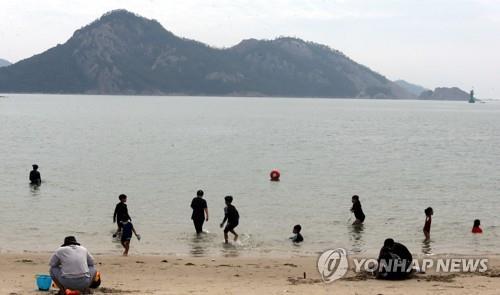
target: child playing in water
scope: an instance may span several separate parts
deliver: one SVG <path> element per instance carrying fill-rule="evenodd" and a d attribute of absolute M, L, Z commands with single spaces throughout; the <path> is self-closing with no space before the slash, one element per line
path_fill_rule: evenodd
<path fill-rule="evenodd" d="M 221 224 L 220 225 L 221 228 L 224 227 L 225 222 L 227 221 L 227 225 L 224 229 L 224 236 L 225 242 L 227 245 L 228 241 L 228 232 L 231 232 L 234 236 L 234 241 L 237 241 L 238 237 L 238 235 L 234 230 L 235 227 L 238 226 L 239 222 L 239 214 L 236 208 L 232 205 L 233 197 L 231 196 L 226 196 L 225 199 L 226 206 L 224 210 L 225 214 L 224 218 Z"/>
<path fill-rule="evenodd" d="M 353 197 L 352 195 L 352 201 L 353 205 L 351 209 L 351 212 L 353 212 L 355 216 L 356 220 L 353 222 L 353 226 L 354 225 L 362 224 L 364 222 L 365 218 L 364 212 L 363 212 L 360 201 L 359 202 L 359 197 L 358 195 L 354 195 Z"/>
<path fill-rule="evenodd" d="M 430 232 L 432 220 L 433 210 L 431 207 L 429 207 L 425 209 L 424 212 L 426 216 L 425 222 L 423 230 L 425 236 L 425 240 L 428 241 L 430 240 Z"/>
<path fill-rule="evenodd" d="M 480 221 L 481 220 L 478 219 L 474 220 L 473 228 L 472 229 L 472 233 L 479 233 L 477 234 L 483 233 L 482 229 L 480 227 Z"/>
<path fill-rule="evenodd" d="M 139 234 L 137 234 L 133 225 L 130 221 L 122 221 L 122 230 L 121 243 L 124 248 L 123 256 L 127 256 L 129 251 L 130 243 L 132 236 L 132 232 L 136 236 L 139 242 L 141 238 Z"/>
<path fill-rule="evenodd" d="M 290 237 L 293 243 L 299 243 L 303 242 L 303 237 L 300 232 L 301 230 L 301 225 L 298 225 L 298 224 L 293 227 L 293 232 L 294 236 Z"/>
<path fill-rule="evenodd" d="M 117 222 L 117 230 L 113 235 L 114 238 L 118 236 L 121 232 L 122 222 L 131 220 L 131 218 L 128 213 L 128 209 L 126 204 L 127 200 L 127 196 L 125 194 L 121 194 L 120 196 L 119 194 L 119 200 L 120 202 L 116 205 L 115 210 L 113 216 L 113 222 Z"/>

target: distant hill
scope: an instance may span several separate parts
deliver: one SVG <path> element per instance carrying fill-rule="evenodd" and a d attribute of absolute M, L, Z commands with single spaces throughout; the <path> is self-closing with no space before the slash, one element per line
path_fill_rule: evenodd
<path fill-rule="evenodd" d="M 445 88 L 447 87 L 438 87 L 433 91 L 429 90 L 422 93 L 419 97 L 419 99 L 436 100 L 461 100 L 465 101 L 469 99 L 469 93 L 466 92 L 462 90 L 457 87 Z"/>
<path fill-rule="evenodd" d="M 404 89 L 417 97 L 425 91 L 428 91 L 429 89 L 422 87 L 422 86 L 410 83 L 404 80 L 397 80 L 393 82 L 395 83 Z"/>
<path fill-rule="evenodd" d="M 42 53 L 21 61 L 9 67 L 0 69 L 0 92 L 82 93 L 97 94 L 174 94 L 197 95 L 251 95 L 305 97 L 330 97 L 407 98 L 415 97 L 392 81 L 362 65 L 355 62 L 340 52 L 329 47 L 295 38 L 278 38 L 274 40 L 245 40 L 231 48 L 217 49 L 196 41 L 178 37 L 163 28 L 157 21 L 144 18 L 124 10 L 118 10 L 107 13 L 92 23 L 76 31 L 66 43 L 54 47 Z"/>
<path fill-rule="evenodd" d="M 4 67 L 10 65 L 12 64 L 8 61 L 4 59 L 1 59 L 0 57 L 0 67 Z"/>

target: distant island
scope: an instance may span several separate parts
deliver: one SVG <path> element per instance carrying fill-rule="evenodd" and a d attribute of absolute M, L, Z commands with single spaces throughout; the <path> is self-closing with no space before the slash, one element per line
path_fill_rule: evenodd
<path fill-rule="evenodd" d="M 457 87 L 445 88 L 447 87 L 438 87 L 433 91 L 429 90 L 424 92 L 420 94 L 419 99 L 432 100 L 452 100 L 467 101 L 469 98 L 470 94 L 462 90 Z"/>
<path fill-rule="evenodd" d="M 8 61 L 4 59 L 0 58 L 0 67 L 3 67 L 11 65 L 12 64 Z"/>
<path fill-rule="evenodd" d="M 116 10 L 107 13 L 94 22 L 76 31 L 66 43 L 58 45 L 42 53 L 20 61 L 7 67 L 0 68 L 0 93 L 61 93 L 94 94 L 159 95 L 266 96 L 302 97 L 410 99 L 418 98 L 417 92 L 400 83 L 391 81 L 382 75 L 354 61 L 339 51 L 320 44 L 289 37 L 282 37 L 272 40 L 247 39 L 232 47 L 224 49 L 214 48 L 199 42 L 179 37 L 163 28 L 157 20 L 150 20 L 125 10 Z"/>

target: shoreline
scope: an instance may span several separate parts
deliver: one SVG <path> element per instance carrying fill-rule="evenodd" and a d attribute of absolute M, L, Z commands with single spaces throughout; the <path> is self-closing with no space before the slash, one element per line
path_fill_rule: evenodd
<path fill-rule="evenodd" d="M 403 281 L 389 281 L 377 280 L 366 274 L 352 272 L 353 264 L 345 277 L 330 284 L 323 283 L 316 266 L 317 256 L 307 256 L 284 258 L 260 257 L 186 257 L 155 255 L 121 256 L 101 255 L 94 255 L 97 268 L 101 272 L 103 282 L 101 286 L 94 294 L 265 294 L 343 294 L 432 294 L 439 291 L 439 294 L 497 294 L 500 287 L 500 255 L 485 256 L 489 258 L 489 270 L 484 273 L 435 273 L 431 271 Z M 0 294 L 18 295 L 23 294 L 53 294 L 35 291 L 35 274 L 48 274 L 48 263 L 51 253 L 1 253 L 0 258 Z M 352 258 L 361 258 L 364 256 L 353 256 Z M 435 255 L 434 260 L 440 258 Z"/>

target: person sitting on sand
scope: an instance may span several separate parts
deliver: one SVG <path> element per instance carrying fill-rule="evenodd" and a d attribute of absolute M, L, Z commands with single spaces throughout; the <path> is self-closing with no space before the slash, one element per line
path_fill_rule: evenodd
<path fill-rule="evenodd" d="M 33 185 L 40 185 L 41 183 L 41 176 L 39 171 L 38 170 L 39 166 L 36 164 L 34 164 L 32 165 L 33 169 L 30 173 L 29 176 L 30 183 Z"/>
<path fill-rule="evenodd" d="M 128 256 L 129 249 L 130 245 L 130 242 L 132 238 L 132 233 L 135 234 L 136 238 L 140 241 L 141 238 L 139 234 L 137 234 L 133 225 L 130 221 L 122 221 L 122 228 L 121 243 L 124 248 L 123 256 Z"/>
<path fill-rule="evenodd" d="M 293 227 L 293 232 L 294 236 L 290 237 L 293 243 L 300 243 L 304 241 L 303 237 L 300 232 L 301 232 L 301 225 L 298 224 Z"/>
<path fill-rule="evenodd" d="M 379 253 L 378 261 L 377 278 L 382 279 L 396 280 L 401 279 L 407 278 L 411 272 L 412 260 L 412 256 L 407 247 L 400 243 L 395 242 L 393 239 L 389 238 L 384 241 L 384 244 Z"/>
<path fill-rule="evenodd" d="M 353 222 L 353 226 L 354 225 L 362 224 L 363 223 L 365 219 L 365 215 L 362 209 L 358 194 L 354 196 L 352 196 L 352 201 L 353 205 L 351 209 L 351 212 L 353 212 L 355 216 L 356 220 Z"/>
<path fill-rule="evenodd" d="M 226 196 L 225 199 L 226 206 L 224 210 L 225 214 L 224 218 L 221 224 L 220 225 L 221 228 L 224 227 L 225 222 L 227 221 L 227 225 L 224 229 L 224 236 L 225 242 L 227 245 L 228 241 L 228 232 L 231 232 L 234 236 L 234 241 L 237 241 L 238 237 L 238 235 L 234 230 L 234 228 L 238 226 L 239 222 L 239 214 L 236 208 L 232 205 L 233 197 L 231 196 Z"/>
<path fill-rule="evenodd" d="M 50 274 L 52 279 L 58 288 L 60 289 L 59 294 L 65 294 L 66 290 L 77 290 L 83 292 L 89 292 L 89 288 L 98 286 L 100 283 L 100 276 L 94 266 L 94 261 L 92 256 L 87 249 L 79 244 L 74 236 L 69 236 L 64 239 L 64 243 L 55 251 L 50 260 Z"/>
<path fill-rule="evenodd" d="M 424 234 L 425 238 L 425 241 L 429 241 L 430 239 L 430 233 L 432 220 L 433 210 L 431 207 L 429 207 L 425 209 L 424 212 L 426 216 L 425 223 L 423 229 Z"/>
<path fill-rule="evenodd" d="M 124 194 L 120 194 L 119 196 L 119 200 L 120 202 L 116 205 L 113 216 L 113 222 L 118 224 L 117 225 L 117 230 L 113 235 L 113 237 L 117 237 L 120 232 L 121 232 L 122 222 L 126 221 L 130 221 L 132 220 L 130 216 L 129 217 L 128 209 L 126 204 L 127 200 L 127 196 Z"/>
<path fill-rule="evenodd" d="M 202 190 L 198 190 L 197 192 L 197 196 L 193 199 L 191 203 L 191 207 L 193 210 L 191 218 L 193 221 L 195 228 L 197 234 L 201 234 L 203 231 L 203 225 L 206 220 L 207 222 L 209 218 L 208 216 L 208 212 L 207 203 L 205 199 L 203 199 L 204 192 Z"/>
<path fill-rule="evenodd" d="M 475 220 L 474 221 L 473 227 L 472 229 L 472 233 L 479 234 L 483 233 L 483 232 L 480 226 L 480 221 L 481 220 L 477 219 Z"/>

